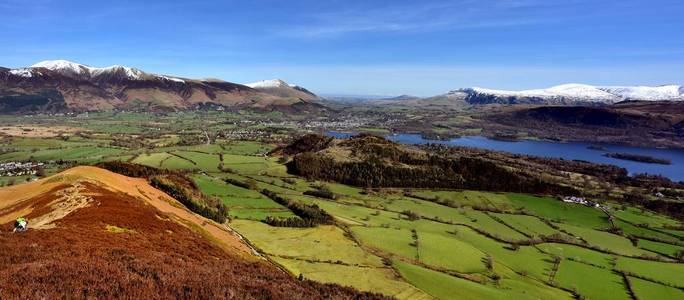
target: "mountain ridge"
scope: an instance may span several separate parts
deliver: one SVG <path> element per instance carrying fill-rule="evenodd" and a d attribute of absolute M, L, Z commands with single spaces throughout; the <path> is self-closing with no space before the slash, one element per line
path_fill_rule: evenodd
<path fill-rule="evenodd" d="M 30 67 L 13 69 L 0 68 L 0 112 L 13 113 L 31 112 L 125 110 L 164 111 L 188 110 L 209 105 L 236 108 L 304 107 L 318 99 L 315 95 L 302 88 L 291 88 L 299 94 L 280 94 L 268 91 L 263 91 L 239 84 L 220 80 L 200 80 L 150 73 L 134 68 L 118 65 L 100 68 L 63 60 L 38 62 Z"/>
<path fill-rule="evenodd" d="M 596 86 L 584 84 L 571 83 L 559 85 L 544 89 L 523 90 L 519 91 L 489 89 L 477 87 L 459 89 L 449 92 L 453 94 L 463 93 L 466 101 L 472 104 L 487 104 L 491 103 L 510 104 L 545 104 L 582 103 L 611 104 L 624 101 L 684 101 L 684 88 L 680 85 L 642 86 Z"/>

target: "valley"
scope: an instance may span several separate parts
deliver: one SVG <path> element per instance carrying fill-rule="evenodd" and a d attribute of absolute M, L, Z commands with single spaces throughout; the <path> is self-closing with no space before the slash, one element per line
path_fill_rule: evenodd
<path fill-rule="evenodd" d="M 32 162 L 33 174 L 0 177 L 8 192 L 42 183 L 34 179 L 70 172 L 103 181 L 105 186 L 115 181 L 102 178 L 101 171 L 76 166 L 97 165 L 107 168 L 106 162 L 148 166 L 175 182 L 173 171 L 193 182 L 184 188 L 195 210 L 214 202 L 227 210 L 227 220 L 220 227 L 238 234 L 258 254 L 294 278 L 351 287 L 400 299 L 450 299 L 455 295 L 464 299 L 493 299 L 511 297 L 522 299 L 656 299 L 653 295 L 684 296 L 680 273 L 684 270 L 684 233 L 682 226 L 684 187 L 663 178 L 630 177 L 620 168 L 583 162 L 526 157 L 472 148 L 453 148 L 434 145 L 402 145 L 369 135 L 340 140 L 319 136 L 296 140 L 306 132 L 322 132 L 329 127 L 301 127 L 302 122 L 321 125 L 309 117 L 271 113 L 205 111 L 169 113 L 97 113 L 65 115 L 2 116 L 0 127 L 25 123 L 27 132 L 61 127 L 50 135 L 5 134 L 2 139 L 1 162 Z M 421 183 L 410 176 L 428 177 L 433 167 L 476 166 L 434 173 L 454 172 L 464 180 L 451 182 L 440 179 L 438 184 Z M 106 219 L 95 224 L 122 236 L 136 236 L 130 232 L 147 232 L 144 225 Z M 317 159 L 356 164 L 357 179 L 343 177 L 345 165 L 332 164 L 317 172 L 314 163 L 303 160 L 313 153 Z M 69 226 L 71 218 L 92 208 L 87 206 L 68 215 L 52 229 L 36 229 L 28 233 L 41 236 Z M 608 208 L 603 209 L 561 201 L 562 196 L 581 196 Z M 5 208 L 0 210 L 3 228 L 7 229 L 15 215 Z M 333 221 L 317 222 L 307 210 L 331 216 Z M 296 160 L 313 169 L 305 172 L 291 168 Z M 361 126 L 351 123 L 327 123 L 334 127 L 347 124 L 355 130 Z M 1 233 L 0 238 L 11 241 L 10 233 Z M 149 180 L 156 188 L 163 188 L 150 176 Z M 501 184 L 520 177 L 515 185 Z"/>

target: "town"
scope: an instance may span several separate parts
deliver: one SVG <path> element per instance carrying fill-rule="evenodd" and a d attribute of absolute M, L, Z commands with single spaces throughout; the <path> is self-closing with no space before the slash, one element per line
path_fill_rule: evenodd
<path fill-rule="evenodd" d="M 41 162 L 7 162 L 5 163 L 0 163 L 0 176 L 18 176 L 33 175 L 37 175 L 39 171 L 45 164 Z"/>

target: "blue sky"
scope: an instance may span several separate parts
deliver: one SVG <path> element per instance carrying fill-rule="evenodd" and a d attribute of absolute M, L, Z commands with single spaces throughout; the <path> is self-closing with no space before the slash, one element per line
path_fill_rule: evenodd
<path fill-rule="evenodd" d="M 554 0 L 368 1 L 345 0 L 265 1 L 110 1 L 0 0 L 0 66 L 20 68 L 45 59 L 67 59 L 98 67 L 119 64 L 136 67 L 146 71 L 195 78 L 213 77 L 240 83 L 276 78 L 299 84 L 321 94 L 435 95 L 460 87 L 479 86 L 510 89 L 535 88 L 570 82 L 594 84 L 649 84 L 684 83 L 684 0 L 617 1 Z"/>

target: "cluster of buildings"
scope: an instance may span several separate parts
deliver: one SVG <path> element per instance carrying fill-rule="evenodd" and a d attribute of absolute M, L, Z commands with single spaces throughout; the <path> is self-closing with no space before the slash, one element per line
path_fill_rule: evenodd
<path fill-rule="evenodd" d="M 599 208 L 604 210 L 608 209 L 608 207 L 592 201 L 586 200 L 585 198 L 573 196 L 567 196 L 562 199 L 564 203 L 570 203 L 584 205 L 590 207 L 594 207 Z"/>
<path fill-rule="evenodd" d="M 269 137 L 272 133 L 262 130 L 238 129 L 236 130 L 229 130 L 221 132 L 221 137 L 229 139 L 238 140 L 255 140 L 260 138 Z"/>
<path fill-rule="evenodd" d="M 3 163 L 0 163 L 0 176 L 15 176 L 34 175 L 37 173 L 37 169 L 43 166 L 45 164 L 41 162 L 7 162 Z"/>

